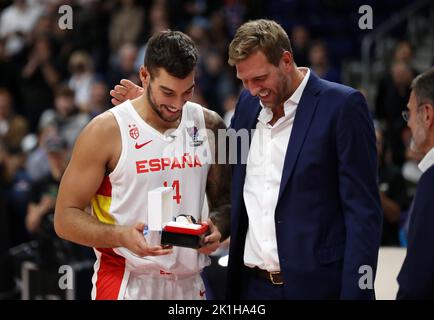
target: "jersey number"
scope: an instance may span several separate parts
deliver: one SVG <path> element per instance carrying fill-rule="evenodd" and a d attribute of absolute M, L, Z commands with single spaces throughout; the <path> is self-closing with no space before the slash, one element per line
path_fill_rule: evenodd
<path fill-rule="evenodd" d="M 181 197 L 180 192 L 180 187 L 179 180 L 174 180 L 172 184 L 172 188 L 175 190 L 175 195 L 173 196 L 173 200 L 175 200 L 177 204 L 180 204 Z M 166 181 L 163 183 L 164 187 L 166 187 L 168 186 L 168 182 Z"/>

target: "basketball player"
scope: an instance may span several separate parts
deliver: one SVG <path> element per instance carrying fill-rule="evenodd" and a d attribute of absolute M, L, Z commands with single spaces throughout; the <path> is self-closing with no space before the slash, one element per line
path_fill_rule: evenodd
<path fill-rule="evenodd" d="M 229 166 L 213 164 L 212 158 L 218 149 L 207 132 L 225 128 L 224 122 L 217 114 L 189 101 L 193 96 L 195 68 L 198 56 L 194 43 L 187 35 L 177 31 L 163 31 L 150 38 L 144 63 L 140 70 L 140 77 L 143 88 L 139 97 L 133 100 L 127 100 L 97 117 L 85 128 L 76 143 L 71 160 L 61 182 L 55 215 L 55 230 L 60 237 L 84 245 L 94 247 L 97 258 L 94 268 L 92 299 L 205 299 L 205 288 L 199 273 L 210 262 L 206 255 L 214 251 L 229 234 L 229 191 L 230 177 Z M 173 188 L 173 206 L 175 215 L 184 214 L 192 215 L 197 221 L 207 221 L 211 232 L 204 240 L 205 245 L 198 250 L 180 247 L 164 248 L 157 244 L 159 235 L 146 231 L 148 219 L 154 212 L 148 212 L 147 203 L 148 191 L 164 186 Z M 210 219 L 201 216 L 206 192 Z M 84 211 L 90 202 L 92 209 L 92 216 Z"/>

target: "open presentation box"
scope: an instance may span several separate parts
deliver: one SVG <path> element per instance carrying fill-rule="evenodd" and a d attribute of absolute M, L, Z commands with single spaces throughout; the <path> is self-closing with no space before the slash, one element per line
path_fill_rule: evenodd
<path fill-rule="evenodd" d="M 159 187 L 148 192 L 148 231 L 161 231 L 161 245 L 167 245 L 194 248 L 199 248 L 203 243 L 203 238 L 209 233 L 209 226 L 205 223 L 198 224 L 187 220 L 185 215 L 179 215 L 174 218 L 173 211 L 173 189 L 168 187 Z"/>

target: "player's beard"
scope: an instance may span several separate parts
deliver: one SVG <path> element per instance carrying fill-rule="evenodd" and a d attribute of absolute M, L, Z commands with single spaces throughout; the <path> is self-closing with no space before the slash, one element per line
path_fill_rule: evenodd
<path fill-rule="evenodd" d="M 179 114 L 169 117 L 165 115 L 164 114 L 161 109 L 166 107 L 166 105 L 162 104 L 158 105 L 153 96 L 152 90 L 151 89 L 151 85 L 149 84 L 146 90 L 146 95 L 147 101 L 156 114 L 158 115 L 161 120 L 168 122 L 176 122 L 182 115 L 182 108 L 179 113 Z"/>

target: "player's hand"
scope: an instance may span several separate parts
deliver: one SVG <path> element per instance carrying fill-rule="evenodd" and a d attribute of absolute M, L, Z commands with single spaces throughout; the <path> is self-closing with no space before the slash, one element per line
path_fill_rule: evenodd
<path fill-rule="evenodd" d="M 113 105 L 117 105 L 129 99 L 131 100 L 137 98 L 144 93 L 144 89 L 142 87 L 138 86 L 131 81 L 126 79 L 122 79 L 119 84 L 114 87 L 114 89 L 110 90 L 110 94 L 112 97 L 111 101 Z"/>
<path fill-rule="evenodd" d="M 210 234 L 205 237 L 203 241 L 203 246 L 198 249 L 200 253 L 209 255 L 210 254 L 219 248 L 220 244 L 221 234 L 217 227 L 216 227 L 210 219 L 209 219 L 205 222 L 209 225 L 210 233 Z"/>
<path fill-rule="evenodd" d="M 163 248 L 160 246 L 150 246 L 146 241 L 143 233 L 145 226 L 143 223 L 138 223 L 133 226 L 128 226 L 122 227 L 120 235 L 120 240 L 121 246 L 126 248 L 138 256 L 142 257 L 147 256 L 157 256 L 170 254 L 173 252 L 172 248 Z"/>

